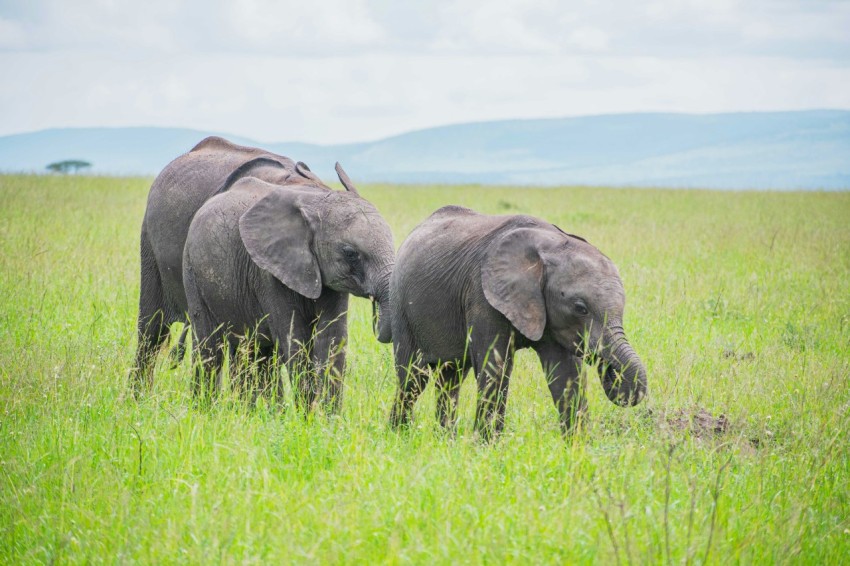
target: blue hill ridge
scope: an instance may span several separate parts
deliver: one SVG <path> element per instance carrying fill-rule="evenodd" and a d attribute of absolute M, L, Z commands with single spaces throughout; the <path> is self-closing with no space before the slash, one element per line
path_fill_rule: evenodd
<path fill-rule="evenodd" d="M 850 110 L 814 110 L 808 111 L 758 113 L 692 114 L 641 113 L 549 119 L 493 121 L 436 127 L 369 142 L 334 145 L 318 145 L 295 142 L 261 143 L 240 137 L 217 133 L 238 143 L 260 146 L 305 162 L 323 178 L 334 179 L 333 164 L 339 160 L 356 182 L 425 183 L 477 183 L 515 185 L 595 185 L 738 189 L 850 189 Z M 186 129 L 144 127 L 57 129 L 0 137 L 0 172 L 45 172 L 46 164 L 65 159 L 83 159 L 93 163 L 92 173 L 128 175 L 154 175 L 172 159 L 213 133 Z"/>

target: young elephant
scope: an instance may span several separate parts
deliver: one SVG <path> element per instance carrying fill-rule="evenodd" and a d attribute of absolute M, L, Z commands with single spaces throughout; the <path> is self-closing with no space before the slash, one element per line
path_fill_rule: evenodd
<path fill-rule="evenodd" d="M 137 394 L 150 384 L 153 359 L 168 335 L 168 329 L 173 323 L 186 321 L 187 303 L 183 283 L 182 263 L 184 246 L 190 223 L 201 206 L 214 195 L 227 191 L 238 179 L 250 176 L 281 185 L 306 185 L 330 191 L 304 164 L 262 149 L 237 145 L 214 135 L 203 140 L 188 152 L 168 164 L 153 182 L 148 197 L 140 238 L 140 257 L 141 271 L 138 323 L 138 340 L 135 366 L 131 374 L 131 384 Z M 348 177 L 340 172 L 340 179 L 345 184 Z M 183 340 L 181 336 L 177 353 L 181 353 Z"/>
<path fill-rule="evenodd" d="M 271 366 L 278 358 L 287 365 L 298 403 L 308 410 L 318 403 L 328 403 L 333 411 L 340 405 L 347 333 L 348 294 L 380 300 L 387 309 L 389 276 L 393 265 L 394 249 L 390 228 L 372 204 L 350 191 L 338 192 L 300 186 L 281 186 L 250 177 L 238 180 L 230 189 L 209 199 L 197 212 L 189 228 L 183 256 L 183 276 L 190 319 L 204 366 L 197 372 L 194 391 L 199 392 L 204 374 L 218 373 L 225 345 L 232 353 L 240 334 L 250 334 L 262 364 L 261 375 L 280 375 Z M 387 342 L 391 339 L 388 319 L 382 325 L 379 340 Z M 274 384 L 278 400 L 283 393 L 279 376 Z"/>
<path fill-rule="evenodd" d="M 328 194 L 333 192 L 304 164 L 262 149 L 237 145 L 219 137 L 212 136 L 203 140 L 188 152 L 168 164 L 153 182 L 148 197 L 140 238 L 140 287 L 136 360 L 130 378 L 134 393 L 138 394 L 151 384 L 153 359 L 168 335 L 169 327 L 176 322 L 185 322 L 188 308 L 183 275 L 183 253 L 190 224 L 198 210 L 213 196 L 227 191 L 240 179 L 252 177 L 282 186 L 310 189 Z M 339 179 L 348 191 L 358 197 L 356 189 L 342 168 L 337 164 Z M 382 308 L 388 305 L 388 295 L 375 294 L 377 304 Z M 383 341 L 389 341 L 389 316 L 386 323 L 380 330 Z M 185 327 L 175 352 L 179 359 L 186 331 Z M 388 273 L 385 281 L 377 285 L 379 289 L 388 289 Z"/>
<path fill-rule="evenodd" d="M 560 414 L 563 430 L 570 430 L 585 407 L 584 384 L 580 382 L 581 359 L 587 348 L 596 352 L 608 366 L 601 378 L 607 398 L 620 405 L 637 405 L 647 392 L 646 370 L 627 340 L 622 325 L 625 297 L 618 271 L 609 259 L 583 239 L 565 233 L 552 224 L 530 216 L 488 216 L 458 206 L 447 206 L 435 212 L 412 232 L 399 249 L 390 284 L 395 360 L 399 386 L 391 417 L 394 427 L 407 423 L 415 401 L 427 383 L 429 368 L 437 371 L 437 413 L 443 427 L 454 427 L 460 384 L 471 366 L 479 382 L 475 429 L 485 440 L 502 431 L 509 382 L 515 349 L 530 347 L 536 351 L 549 381 L 549 390 Z"/>

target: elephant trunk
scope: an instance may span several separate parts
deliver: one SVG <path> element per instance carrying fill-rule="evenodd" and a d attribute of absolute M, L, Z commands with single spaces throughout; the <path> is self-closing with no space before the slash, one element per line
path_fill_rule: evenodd
<path fill-rule="evenodd" d="M 647 376 L 645 367 L 626 338 L 623 328 L 618 324 L 612 324 L 604 332 L 602 356 L 607 366 L 602 377 L 602 385 L 607 397 L 613 402 L 622 406 L 632 406 L 638 404 L 647 393 Z"/>
<path fill-rule="evenodd" d="M 372 319 L 373 330 L 377 335 L 378 341 L 382 343 L 390 343 L 392 339 L 391 316 L 390 305 L 389 281 L 392 268 L 391 264 L 378 280 L 379 282 L 373 295 L 372 309 L 373 321 Z"/>

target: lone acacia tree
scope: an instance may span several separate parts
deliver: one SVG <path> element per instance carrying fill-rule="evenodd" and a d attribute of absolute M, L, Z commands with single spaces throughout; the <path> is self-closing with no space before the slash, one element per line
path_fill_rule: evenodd
<path fill-rule="evenodd" d="M 70 172 L 75 173 L 82 169 L 88 168 L 92 166 L 92 163 L 82 160 L 66 160 L 62 161 L 56 162 L 50 164 L 46 167 L 49 171 L 59 173 L 66 174 Z"/>

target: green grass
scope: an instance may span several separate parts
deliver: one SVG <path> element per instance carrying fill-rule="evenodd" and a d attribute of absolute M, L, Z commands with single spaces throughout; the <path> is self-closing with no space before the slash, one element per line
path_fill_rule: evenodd
<path fill-rule="evenodd" d="M 362 189 L 393 226 L 397 246 L 412 228 L 437 207 L 454 202 L 492 213 L 527 213 L 541 216 L 591 241 L 618 264 L 627 290 L 626 330 L 649 370 L 650 396 L 639 408 L 625 410 L 608 403 L 594 377 L 589 382 L 589 416 L 586 429 L 564 441 L 536 358 L 522 351 L 512 381 L 505 435 L 494 445 L 481 445 L 472 435 L 473 382 L 464 384 L 458 438 L 446 438 L 436 427 L 431 389 L 418 404 L 414 429 L 398 435 L 386 426 L 394 385 L 391 350 L 371 336 L 368 301 L 352 300 L 349 371 L 342 415 L 304 419 L 290 411 L 278 415 L 262 404 L 253 412 L 227 399 L 206 410 L 192 408 L 188 362 L 172 370 L 162 358 L 152 393 L 140 403 L 127 394 L 127 369 L 132 364 L 138 281 L 138 236 L 149 180 L 81 177 L 4 176 L 0 184 L 0 562 L 285 563 L 667 563 L 848 563 L 850 552 L 850 193 L 713 192 L 576 188 L 540 189 L 366 186 Z"/>

